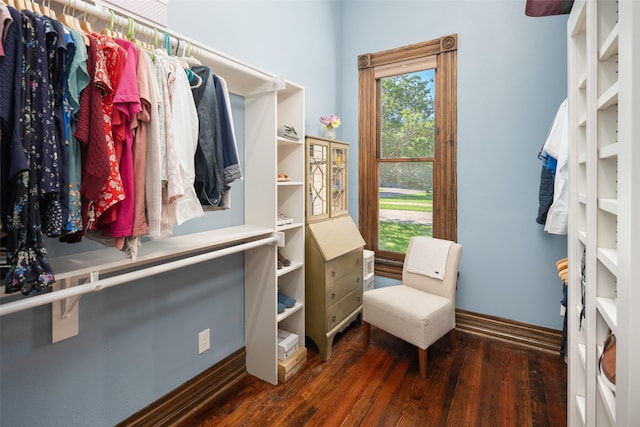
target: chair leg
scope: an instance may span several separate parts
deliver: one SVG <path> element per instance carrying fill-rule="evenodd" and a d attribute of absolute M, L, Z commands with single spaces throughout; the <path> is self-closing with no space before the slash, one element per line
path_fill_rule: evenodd
<path fill-rule="evenodd" d="M 368 348 L 370 340 L 370 324 L 367 322 L 363 322 L 363 348 Z"/>
<path fill-rule="evenodd" d="M 427 358 L 427 349 L 418 348 L 419 352 L 419 366 L 420 374 L 421 378 L 426 378 Z"/>

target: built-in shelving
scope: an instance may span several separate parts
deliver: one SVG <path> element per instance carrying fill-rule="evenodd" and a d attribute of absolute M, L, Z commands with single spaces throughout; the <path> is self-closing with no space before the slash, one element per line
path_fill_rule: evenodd
<path fill-rule="evenodd" d="M 640 3 L 628 0 L 575 0 L 568 22 L 569 68 L 570 153 L 569 250 L 569 301 L 568 332 L 569 360 L 568 425 L 597 427 L 637 425 L 640 420 L 640 408 L 636 401 L 640 391 L 640 368 L 636 365 L 640 357 L 640 343 L 635 329 L 640 320 L 637 308 L 640 302 L 637 284 L 640 279 L 639 251 L 640 228 L 636 220 L 640 215 L 640 196 L 632 184 L 640 182 L 640 150 L 634 150 L 640 130 L 638 119 L 640 92 L 636 81 L 640 68 L 640 57 L 634 54 L 633 44 L 640 40 Z M 617 344 L 615 393 L 605 382 L 599 368 L 599 358 L 603 351 L 603 343 L 610 329 L 616 336 Z M 584 278 L 581 273 L 583 254 L 585 254 Z"/>

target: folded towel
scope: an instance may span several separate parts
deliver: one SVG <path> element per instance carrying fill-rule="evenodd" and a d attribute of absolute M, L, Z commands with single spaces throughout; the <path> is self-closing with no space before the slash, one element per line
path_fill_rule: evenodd
<path fill-rule="evenodd" d="M 407 253 L 407 258 L 405 261 L 407 264 L 407 271 L 412 273 L 424 275 L 442 280 L 444 279 L 447 259 L 450 247 L 452 243 L 451 241 L 420 236 L 412 238 Z"/>

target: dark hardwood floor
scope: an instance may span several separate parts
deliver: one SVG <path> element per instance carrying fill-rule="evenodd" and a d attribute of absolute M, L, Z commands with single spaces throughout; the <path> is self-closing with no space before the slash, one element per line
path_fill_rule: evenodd
<path fill-rule="evenodd" d="M 493 426 L 566 426 L 566 365 L 559 355 L 531 349 L 510 343 L 456 331 L 454 351 L 447 335 L 428 349 L 427 380 L 419 378 L 418 353 L 416 348 L 372 326 L 370 347 L 365 350 L 362 346 L 362 326 L 356 322 L 335 338 L 332 358 L 326 362 L 320 360 L 316 347 L 308 342 L 308 360 L 304 368 L 284 384 L 272 385 L 247 375 L 221 394 L 200 423 L 200 427 L 221 426 Z"/>

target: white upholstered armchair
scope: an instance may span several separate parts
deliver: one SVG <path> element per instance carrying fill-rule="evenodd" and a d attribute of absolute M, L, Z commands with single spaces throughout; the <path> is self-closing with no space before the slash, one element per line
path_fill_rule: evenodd
<path fill-rule="evenodd" d="M 368 347 L 370 336 L 370 325 L 373 325 L 418 347 L 420 373 L 421 377 L 426 378 L 427 348 L 450 331 L 452 340 L 455 327 L 455 297 L 459 262 L 463 246 L 447 240 L 419 236 L 411 239 L 405 258 L 401 285 L 374 289 L 364 293 L 363 298 L 364 346 Z"/>

